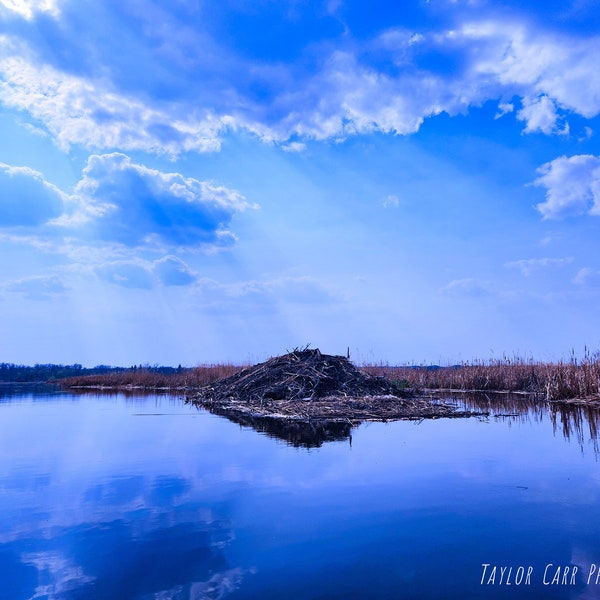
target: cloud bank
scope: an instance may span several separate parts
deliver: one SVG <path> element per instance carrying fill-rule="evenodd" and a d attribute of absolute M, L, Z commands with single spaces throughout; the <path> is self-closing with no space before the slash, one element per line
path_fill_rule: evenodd
<path fill-rule="evenodd" d="M 143 12 L 130 3 L 118 11 L 113 5 L 93 6 L 94 17 L 122 35 L 126 48 L 118 47 L 90 28 L 94 20 L 80 18 L 85 6 L 64 1 L 55 17 L 24 26 L 17 35 L 0 38 L 0 100 L 8 107 L 25 112 L 67 151 L 74 143 L 98 150 L 144 151 L 175 156 L 183 152 L 217 151 L 225 131 L 244 130 L 289 149 L 302 148 L 303 139 L 327 140 L 376 131 L 404 135 L 418 131 L 425 119 L 444 113 L 454 116 L 490 100 L 499 102 L 499 116 L 510 114 L 524 124 L 524 133 L 567 134 L 569 114 L 591 119 L 600 113 L 600 77 L 595 58 L 600 52 L 600 36 L 575 37 L 508 16 L 489 20 L 474 12 L 435 30 L 408 30 L 397 26 L 373 32 L 367 39 L 353 39 L 351 30 L 315 47 L 309 38 L 296 56 L 248 56 L 214 28 L 203 7 L 174 7 L 167 12 L 157 2 L 149 2 Z M 34 4 L 12 1 L 14 11 L 33 14 Z M 41 43 L 35 23 L 54 44 Z M 73 36 L 75 26 L 88 28 Z"/>

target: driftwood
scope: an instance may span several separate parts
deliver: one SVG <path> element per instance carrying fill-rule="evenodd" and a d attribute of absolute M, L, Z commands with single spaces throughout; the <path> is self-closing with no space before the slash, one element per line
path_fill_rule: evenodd
<path fill-rule="evenodd" d="M 455 407 L 438 401 L 414 397 L 410 390 L 403 390 L 395 383 L 385 378 L 372 376 L 361 372 L 345 357 L 322 354 L 318 349 L 304 349 L 291 352 L 243 370 L 231 376 L 204 386 L 188 397 L 188 401 L 221 415 L 228 416 L 239 422 L 265 418 L 289 421 L 319 423 L 345 423 L 352 427 L 363 421 L 383 421 L 401 419 L 414 419 L 469 416 L 482 413 L 457 411 Z"/>

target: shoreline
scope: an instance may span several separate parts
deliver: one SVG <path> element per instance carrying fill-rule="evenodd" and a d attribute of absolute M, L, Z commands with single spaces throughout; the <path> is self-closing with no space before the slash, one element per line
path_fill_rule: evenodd
<path fill-rule="evenodd" d="M 447 394 L 451 396 L 463 394 L 468 394 L 518 396 L 543 403 L 548 403 L 556 405 L 566 405 L 583 406 L 600 409 L 600 395 L 585 397 L 558 399 L 547 399 L 541 392 L 501 389 L 468 389 L 446 388 L 425 388 L 412 391 L 415 398 L 428 398 L 443 400 L 443 396 Z M 64 385 L 59 381 L 41 381 L 39 382 L 0 382 L 0 385 L 18 385 L 22 386 L 37 385 L 48 385 L 57 386 L 63 389 L 85 392 L 86 391 L 127 392 L 134 391 L 172 393 L 198 393 L 204 386 L 180 386 L 120 384 L 116 385 L 107 384 L 73 385 Z"/>
<path fill-rule="evenodd" d="M 345 423 L 356 425 L 368 421 L 385 422 L 399 420 L 414 420 L 448 418 L 466 418 L 474 416 L 489 416 L 489 412 L 460 409 L 439 399 L 434 399 L 421 396 L 401 397 L 390 395 L 377 395 L 356 397 L 330 396 L 321 398 L 290 400 L 240 400 L 232 398 L 220 399 L 199 396 L 186 398 L 186 402 L 224 416 L 239 418 L 266 418 L 285 421 L 320 423 Z"/>

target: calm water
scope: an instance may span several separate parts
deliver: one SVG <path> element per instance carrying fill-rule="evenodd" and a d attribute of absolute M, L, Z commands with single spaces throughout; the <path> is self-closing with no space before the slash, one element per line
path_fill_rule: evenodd
<path fill-rule="evenodd" d="M 247 428 L 189 406 L 173 397 L 80 396 L 5 388 L 0 389 L 0 599 L 197 599 L 542 598 L 600 598 L 600 579 L 588 572 L 600 566 L 600 476 L 595 413 L 551 414 L 547 409 L 518 398 L 506 405 L 484 398 L 491 412 L 514 416 L 364 425 L 352 431 L 352 436 L 311 448 L 303 436 L 298 447 L 266 433 Z"/>

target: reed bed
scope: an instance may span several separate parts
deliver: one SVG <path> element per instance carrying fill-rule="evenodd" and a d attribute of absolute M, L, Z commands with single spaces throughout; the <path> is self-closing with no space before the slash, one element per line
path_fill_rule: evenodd
<path fill-rule="evenodd" d="M 581 361 L 573 357 L 568 361 L 559 361 L 554 363 L 505 357 L 501 360 L 477 361 L 444 367 L 432 366 L 412 366 L 366 365 L 361 368 L 371 375 L 383 376 L 402 385 L 418 390 L 506 391 L 528 393 L 548 401 L 589 400 L 600 401 L 600 353 L 591 354 L 587 352 Z"/>
<path fill-rule="evenodd" d="M 587 351 L 582 359 L 574 358 L 556 362 L 543 362 L 526 359 L 505 357 L 498 360 L 466 362 L 462 364 L 442 367 L 438 366 L 414 365 L 395 366 L 384 364 L 360 366 L 360 370 L 370 375 L 385 377 L 398 389 L 409 388 L 417 392 L 428 390 L 493 391 L 523 392 L 548 401 L 562 401 L 583 400 L 600 404 L 600 353 L 591 354 Z M 101 374 L 64 378 L 59 381 L 64 387 L 97 388 L 179 389 L 196 389 L 240 372 L 249 365 L 209 364 L 179 370 L 173 373 L 161 373 L 151 368 L 139 368 Z"/>
<path fill-rule="evenodd" d="M 80 376 L 60 379 L 61 386 L 76 388 L 122 388 L 155 389 L 185 389 L 196 388 L 206 385 L 223 378 L 229 377 L 245 367 L 231 364 L 211 364 L 182 369 L 177 372 L 167 374 L 144 368 L 131 369 L 103 374 Z"/>

